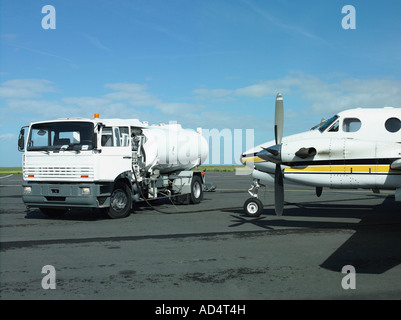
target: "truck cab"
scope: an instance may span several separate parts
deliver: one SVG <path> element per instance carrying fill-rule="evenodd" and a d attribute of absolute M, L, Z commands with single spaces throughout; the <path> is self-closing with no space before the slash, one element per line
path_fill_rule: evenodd
<path fill-rule="evenodd" d="M 128 216 L 135 201 L 157 199 L 163 191 L 170 195 L 187 193 L 194 203 L 200 202 L 202 195 L 198 192 L 196 198 L 188 185 L 202 185 L 202 174 L 190 170 L 202 163 L 207 156 L 204 139 L 197 132 L 180 129 L 171 134 L 171 128 L 160 126 L 151 126 L 136 119 L 95 119 L 62 119 L 32 123 L 27 131 L 22 127 L 18 144 L 19 150 L 24 152 L 23 159 L 23 200 L 27 207 L 36 207 L 46 214 L 51 216 L 64 214 L 69 208 L 97 208 L 104 209 L 112 219 Z M 182 136 L 190 137 L 200 142 L 202 148 L 198 148 L 197 154 L 186 163 L 177 159 L 168 158 L 165 153 L 172 154 L 171 149 L 178 150 L 183 145 L 178 142 Z"/>

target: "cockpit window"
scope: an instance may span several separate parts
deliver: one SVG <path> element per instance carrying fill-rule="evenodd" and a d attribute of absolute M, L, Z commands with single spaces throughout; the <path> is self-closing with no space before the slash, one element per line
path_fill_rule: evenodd
<path fill-rule="evenodd" d="M 320 132 L 323 132 L 328 128 L 337 120 L 339 116 L 337 115 L 333 116 L 333 117 L 329 119 L 323 124 L 318 128 Z"/>
<path fill-rule="evenodd" d="M 332 125 L 328 131 L 331 132 L 338 132 L 339 128 L 339 121 L 336 121 L 334 125 Z"/>
<path fill-rule="evenodd" d="M 392 117 L 394 118 L 390 118 L 385 122 L 385 126 L 386 130 L 392 133 L 398 132 L 400 130 L 401 126 L 401 121 L 397 118 L 396 118 Z"/>
<path fill-rule="evenodd" d="M 346 132 L 357 132 L 361 127 L 361 121 L 357 118 L 345 118 L 343 122 L 343 131 Z"/>

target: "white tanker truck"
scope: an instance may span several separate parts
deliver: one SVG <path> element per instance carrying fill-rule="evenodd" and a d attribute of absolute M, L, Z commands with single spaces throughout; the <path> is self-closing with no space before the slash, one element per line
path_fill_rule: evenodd
<path fill-rule="evenodd" d="M 154 199 L 167 196 L 173 198 L 186 196 L 191 203 L 197 204 L 203 199 L 204 177 L 200 171 L 190 171 L 204 162 L 208 154 L 208 145 L 200 131 L 184 129 L 179 124 L 157 125 L 149 125 L 136 119 L 100 119 L 96 113 L 94 119 L 71 118 L 31 123 L 29 127 L 21 128 L 18 144 L 19 151 L 23 151 L 23 201 L 28 208 L 38 208 L 48 216 L 57 216 L 65 214 L 70 208 L 100 208 L 112 218 L 123 218 L 130 214 L 134 202 Z"/>

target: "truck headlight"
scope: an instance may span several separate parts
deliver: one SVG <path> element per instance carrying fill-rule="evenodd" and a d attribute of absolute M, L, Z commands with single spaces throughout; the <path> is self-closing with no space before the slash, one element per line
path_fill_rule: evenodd
<path fill-rule="evenodd" d="M 90 188 L 88 187 L 84 187 L 82 188 L 81 189 L 82 195 L 89 195 L 90 193 Z"/>
<path fill-rule="evenodd" d="M 32 190 L 32 187 L 30 186 L 25 186 L 23 189 L 23 193 L 26 194 L 31 194 Z"/>

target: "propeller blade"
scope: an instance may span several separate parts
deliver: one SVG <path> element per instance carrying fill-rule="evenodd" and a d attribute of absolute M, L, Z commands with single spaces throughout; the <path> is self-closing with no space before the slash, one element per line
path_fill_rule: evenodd
<path fill-rule="evenodd" d="M 275 212 L 277 216 L 282 216 L 284 204 L 284 190 L 283 179 L 283 175 L 280 164 L 276 164 L 275 173 L 275 184 L 274 188 L 275 198 Z"/>
<path fill-rule="evenodd" d="M 275 141 L 277 145 L 281 144 L 282 140 L 283 133 L 284 117 L 284 112 L 283 99 L 282 94 L 278 93 L 276 98 L 275 109 L 275 124 L 274 128 L 275 134 Z"/>

